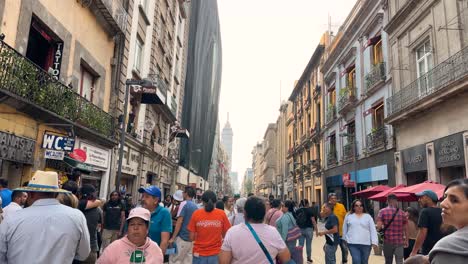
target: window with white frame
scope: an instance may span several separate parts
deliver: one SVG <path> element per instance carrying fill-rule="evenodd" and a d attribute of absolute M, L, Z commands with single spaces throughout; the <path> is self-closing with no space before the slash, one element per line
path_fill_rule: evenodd
<path fill-rule="evenodd" d="M 95 82 L 96 77 L 85 67 L 81 65 L 80 70 L 80 89 L 79 91 L 81 96 L 92 102 Z"/>
<path fill-rule="evenodd" d="M 432 69 L 433 65 L 433 61 L 432 48 L 430 44 L 430 40 L 427 40 L 421 45 L 416 49 L 416 54 L 417 78 L 419 79 L 418 83 L 419 93 L 420 96 L 426 94 L 432 87 L 432 76 L 429 76 L 428 72 Z"/>
<path fill-rule="evenodd" d="M 135 47 L 135 52 L 133 69 L 137 71 L 139 73 L 141 73 L 142 61 L 143 52 L 144 44 L 142 40 L 137 35 Z"/>

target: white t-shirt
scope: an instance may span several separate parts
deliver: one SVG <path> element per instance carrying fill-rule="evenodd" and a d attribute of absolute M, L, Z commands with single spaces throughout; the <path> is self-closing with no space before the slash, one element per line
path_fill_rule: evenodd
<path fill-rule="evenodd" d="M 225 251 L 231 251 L 232 257 L 231 264 L 255 263 L 258 264 L 270 264 L 264 253 L 245 223 L 241 223 L 241 224 L 231 227 L 228 231 L 225 237 L 221 249 Z M 286 248 L 286 244 L 282 239 L 278 231 L 273 227 L 263 223 L 259 224 L 250 224 L 270 254 L 273 260 L 274 260 L 279 252 L 280 251 Z"/>

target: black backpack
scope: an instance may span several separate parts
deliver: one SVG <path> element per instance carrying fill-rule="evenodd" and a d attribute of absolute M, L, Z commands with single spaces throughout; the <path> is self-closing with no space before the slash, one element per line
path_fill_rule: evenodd
<path fill-rule="evenodd" d="M 296 211 L 296 221 L 297 225 L 301 228 L 306 228 L 308 223 L 306 208 L 301 208 Z"/>

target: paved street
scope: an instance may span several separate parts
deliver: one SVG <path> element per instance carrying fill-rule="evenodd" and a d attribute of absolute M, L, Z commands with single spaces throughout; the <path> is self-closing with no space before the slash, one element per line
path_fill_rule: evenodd
<path fill-rule="evenodd" d="M 323 246 L 325 243 L 325 238 L 323 237 L 316 237 L 314 236 L 312 244 L 312 255 L 313 263 L 316 264 L 325 264 L 324 254 L 323 250 Z M 372 252 L 370 257 L 369 259 L 369 263 L 374 264 L 383 264 L 384 260 L 383 256 L 377 256 Z M 338 246 L 337 255 L 336 253 L 337 259 L 337 263 L 341 263 L 341 251 L 339 247 Z M 349 255 L 348 263 L 352 263 L 351 260 L 351 256 Z M 304 262 L 306 259 L 306 253 L 304 248 Z"/>
<path fill-rule="evenodd" d="M 325 243 L 325 237 L 316 237 L 314 232 L 314 236 L 312 244 L 312 255 L 313 263 L 318 264 L 325 264 L 325 256 L 323 250 L 323 246 Z M 369 263 L 374 264 L 383 264 L 384 260 L 383 256 L 379 256 L 375 255 L 372 249 L 371 255 L 369 259 Z M 341 251 L 339 247 L 338 247 L 336 255 L 337 257 L 337 263 L 342 263 L 341 260 Z M 320 222 L 318 223 L 319 227 L 319 231 L 324 229 L 324 224 Z M 352 263 L 351 259 L 351 255 L 348 255 L 348 263 Z M 306 259 L 306 252 L 304 247 L 304 262 Z"/>

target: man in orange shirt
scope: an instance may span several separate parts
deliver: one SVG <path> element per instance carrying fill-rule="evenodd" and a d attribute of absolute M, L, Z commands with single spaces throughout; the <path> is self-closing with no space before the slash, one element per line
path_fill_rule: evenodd
<path fill-rule="evenodd" d="M 190 231 L 190 240 L 194 241 L 193 254 L 193 264 L 218 264 L 218 255 L 221 249 L 222 240 L 228 230 L 231 226 L 229 221 L 224 211 L 214 207 L 217 199 L 215 193 L 208 190 L 202 195 L 202 199 L 204 206 L 204 208 L 196 210 L 193 214 L 187 229 Z"/>

